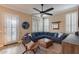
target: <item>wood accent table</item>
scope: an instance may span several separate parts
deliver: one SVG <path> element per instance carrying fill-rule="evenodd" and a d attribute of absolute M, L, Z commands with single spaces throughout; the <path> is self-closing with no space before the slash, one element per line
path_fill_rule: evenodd
<path fill-rule="evenodd" d="M 63 40 L 62 44 L 62 48 L 64 49 L 62 49 L 64 54 L 79 54 L 79 36 L 77 36 L 74 34 L 70 34 L 67 38 Z"/>
<path fill-rule="evenodd" d="M 43 38 L 40 42 L 39 40 L 40 47 L 41 46 L 45 48 L 47 48 L 53 45 L 53 41 L 51 41 L 51 40 L 47 42 L 43 41 Z"/>

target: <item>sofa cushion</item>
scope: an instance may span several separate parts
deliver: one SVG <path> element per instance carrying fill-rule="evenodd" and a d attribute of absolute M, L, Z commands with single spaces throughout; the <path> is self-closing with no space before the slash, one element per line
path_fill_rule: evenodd
<path fill-rule="evenodd" d="M 63 34 L 64 33 L 58 33 L 58 38 L 60 38 Z"/>
<path fill-rule="evenodd" d="M 58 37 L 58 33 L 56 33 L 55 32 L 54 37 Z"/>
<path fill-rule="evenodd" d="M 68 35 L 69 34 L 63 33 L 64 34 L 60 36 L 62 37 L 58 38 L 61 40 L 65 39 Z"/>

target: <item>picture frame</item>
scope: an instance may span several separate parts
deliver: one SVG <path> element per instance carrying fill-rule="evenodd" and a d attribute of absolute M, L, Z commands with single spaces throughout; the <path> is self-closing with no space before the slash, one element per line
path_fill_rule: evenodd
<path fill-rule="evenodd" d="M 52 28 L 56 30 L 57 29 L 58 30 L 59 29 L 59 25 L 60 21 L 56 21 L 58 22 L 52 22 Z"/>

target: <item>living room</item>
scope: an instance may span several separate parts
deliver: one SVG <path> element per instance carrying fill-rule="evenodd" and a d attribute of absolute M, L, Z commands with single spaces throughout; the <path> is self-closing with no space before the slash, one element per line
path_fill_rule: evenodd
<path fill-rule="evenodd" d="M 79 9 L 78 4 L 3 4 L 1 5 L 0 6 L 0 20 L 1 18 L 0 22 L 1 26 L 0 31 L 1 35 L 0 33 L 0 53 L 3 54 L 22 54 L 20 53 L 27 54 L 32 54 L 30 53 L 35 54 L 64 54 L 69 53 L 69 54 L 73 53 L 71 54 L 79 53 L 79 36 L 78 38 L 79 33 L 77 32 L 78 30 L 79 25 L 78 20 L 78 15 Z"/>

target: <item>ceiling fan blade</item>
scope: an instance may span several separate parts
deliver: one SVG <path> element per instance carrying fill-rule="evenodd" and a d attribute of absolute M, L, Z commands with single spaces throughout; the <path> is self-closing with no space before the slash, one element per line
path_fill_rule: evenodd
<path fill-rule="evenodd" d="M 35 10 L 39 12 L 41 12 L 41 11 L 35 8 L 32 8 Z"/>
<path fill-rule="evenodd" d="M 53 16 L 51 15 L 54 15 L 49 13 L 44 13 L 44 14 L 49 15 Z"/>
<path fill-rule="evenodd" d="M 55 8 L 50 8 L 44 11 L 43 12 L 43 13 L 53 10 Z"/>

